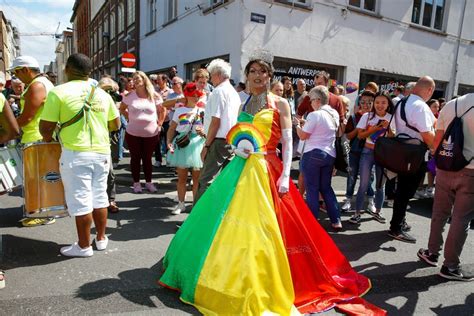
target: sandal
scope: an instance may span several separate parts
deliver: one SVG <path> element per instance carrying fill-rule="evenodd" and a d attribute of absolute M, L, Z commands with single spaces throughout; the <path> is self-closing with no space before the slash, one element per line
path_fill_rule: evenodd
<path fill-rule="evenodd" d="M 5 286 L 5 272 L 1 270 L 0 271 L 0 289 L 3 289 Z"/>

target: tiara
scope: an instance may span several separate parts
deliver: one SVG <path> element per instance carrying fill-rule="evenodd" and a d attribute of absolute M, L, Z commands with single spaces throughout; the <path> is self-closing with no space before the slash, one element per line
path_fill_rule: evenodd
<path fill-rule="evenodd" d="M 249 62 L 257 60 L 261 60 L 269 64 L 270 65 L 272 65 L 274 57 L 272 53 L 270 51 L 263 49 L 255 49 L 249 56 Z"/>

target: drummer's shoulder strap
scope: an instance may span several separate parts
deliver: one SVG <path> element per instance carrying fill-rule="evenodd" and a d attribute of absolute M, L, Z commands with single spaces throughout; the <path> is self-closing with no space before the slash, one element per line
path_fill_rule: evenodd
<path fill-rule="evenodd" d="M 96 88 L 94 84 L 88 96 L 89 97 L 87 97 L 83 106 L 79 111 L 79 112 L 74 115 L 71 119 L 61 124 L 60 124 L 59 128 L 60 130 L 64 128 L 72 125 L 81 120 L 84 116 L 84 111 L 89 111 L 91 107 L 91 102 L 94 95 Z"/>

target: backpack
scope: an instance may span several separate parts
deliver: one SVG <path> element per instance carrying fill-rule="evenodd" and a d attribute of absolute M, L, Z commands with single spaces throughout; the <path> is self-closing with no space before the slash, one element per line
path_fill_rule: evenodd
<path fill-rule="evenodd" d="M 445 171 L 459 171 L 469 164 L 473 157 L 468 160 L 464 157 L 463 152 L 464 143 L 463 124 L 462 117 L 468 113 L 474 106 L 471 106 L 465 113 L 458 117 L 457 108 L 457 98 L 455 101 L 455 117 L 448 126 L 439 145 L 436 149 L 434 156 L 436 167 Z"/>
<path fill-rule="evenodd" d="M 374 157 L 377 164 L 395 173 L 402 175 L 412 175 L 417 173 L 423 166 L 425 159 L 425 155 L 428 148 L 425 143 L 416 138 L 411 137 L 406 134 L 399 134 L 394 137 L 382 137 L 378 138 L 374 148 Z M 390 121 L 389 126 L 396 114 L 396 110 L 400 105 L 400 116 L 405 123 L 407 127 L 418 132 L 418 129 L 408 124 L 405 111 L 405 107 L 408 97 L 405 97 L 397 103 L 394 112 Z"/>

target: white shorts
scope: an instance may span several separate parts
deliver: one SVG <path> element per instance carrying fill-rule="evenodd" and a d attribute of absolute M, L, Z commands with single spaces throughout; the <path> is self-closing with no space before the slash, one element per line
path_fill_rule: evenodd
<path fill-rule="evenodd" d="M 87 152 L 80 152 L 68 150 L 63 147 L 60 161 L 60 172 L 64 187 L 66 202 L 70 216 L 79 216 L 88 214 L 97 208 L 104 208 L 109 206 L 109 202 L 107 192 L 107 181 L 110 165 L 110 155 Z"/>

